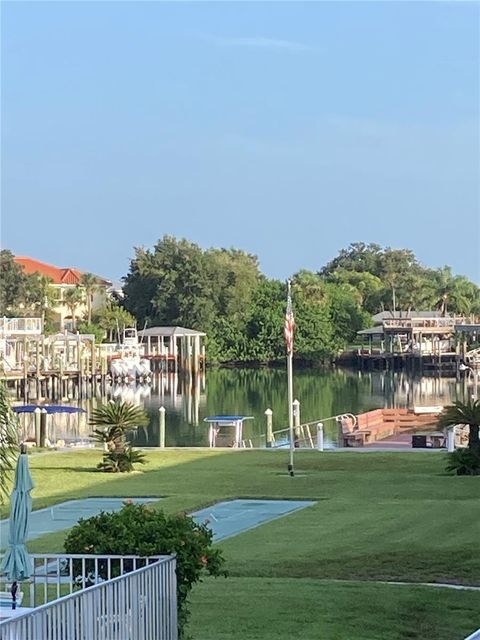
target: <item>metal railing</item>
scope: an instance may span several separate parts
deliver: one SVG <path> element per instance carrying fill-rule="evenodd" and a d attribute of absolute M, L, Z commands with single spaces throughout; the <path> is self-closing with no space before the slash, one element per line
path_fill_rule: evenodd
<path fill-rule="evenodd" d="M 357 425 L 357 416 L 350 413 L 345 413 L 316 420 L 298 425 L 293 427 L 295 446 L 301 448 L 318 448 L 318 444 L 317 429 L 319 425 L 324 426 L 326 423 L 343 419 L 348 419 L 352 420 L 352 429 Z M 286 427 L 272 432 L 273 439 L 270 444 L 272 448 L 282 448 L 289 445 L 290 428 Z M 252 448 L 256 446 L 265 446 L 267 439 L 267 433 L 262 435 L 241 441 L 244 448 Z"/>
<path fill-rule="evenodd" d="M 14 335 L 41 335 L 43 330 L 42 318 L 14 318 L 0 317 L 0 336 L 4 337 Z"/>
<path fill-rule="evenodd" d="M 23 594 L 23 605 L 34 607 L 42 605 L 71 593 L 125 574 L 157 561 L 159 557 L 141 557 L 133 555 L 111 555 L 69 554 L 29 554 L 33 562 L 34 570 L 30 580 L 18 584 Z M 3 576 L 0 582 L 6 582 Z M 5 592 L 9 589 L 5 587 Z"/>
<path fill-rule="evenodd" d="M 176 560 L 171 556 L 164 556 L 141 568 L 137 568 L 117 577 L 107 579 L 54 600 L 0 623 L 0 640 L 177 640 Z M 80 556 L 71 560 L 82 560 Z"/>
<path fill-rule="evenodd" d="M 441 317 L 432 317 L 430 318 L 389 318 L 383 320 L 383 327 L 386 328 L 453 328 L 455 324 L 460 324 L 466 322 L 464 317 L 457 318 L 453 317 L 449 318 Z"/>

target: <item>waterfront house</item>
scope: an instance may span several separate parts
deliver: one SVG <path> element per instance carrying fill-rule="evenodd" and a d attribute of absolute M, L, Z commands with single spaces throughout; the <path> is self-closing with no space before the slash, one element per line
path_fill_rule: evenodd
<path fill-rule="evenodd" d="M 36 273 L 51 280 L 51 287 L 54 292 L 55 305 L 52 309 L 55 325 L 60 331 L 67 330 L 72 330 L 74 323 L 87 316 L 87 304 L 86 295 L 75 311 L 75 322 L 71 315 L 71 311 L 65 303 L 65 295 L 68 290 L 81 286 L 81 278 L 84 272 L 72 267 L 60 268 L 29 257 L 15 256 L 14 261 L 21 266 L 26 274 L 32 274 Z M 112 285 L 111 281 L 97 275 L 96 290 L 92 295 L 92 310 L 94 311 L 104 306 L 107 298 L 111 294 Z"/>
<path fill-rule="evenodd" d="M 456 337 L 457 329 L 468 323 L 468 319 L 463 316 L 443 315 L 438 311 L 395 311 L 385 311 L 375 314 L 372 318 L 374 327 L 357 332 L 360 337 L 368 340 L 368 350 L 371 354 L 375 350 L 380 353 L 419 354 L 426 355 L 455 352 Z"/>

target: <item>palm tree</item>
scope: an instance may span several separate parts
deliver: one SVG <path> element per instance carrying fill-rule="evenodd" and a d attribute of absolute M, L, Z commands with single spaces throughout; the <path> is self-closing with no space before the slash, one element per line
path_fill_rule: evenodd
<path fill-rule="evenodd" d="M 98 290 L 99 286 L 99 280 L 94 274 L 90 273 L 84 273 L 80 278 L 80 286 L 84 289 L 86 296 L 87 308 L 88 324 L 92 323 L 91 322 L 92 316 L 92 309 L 93 297 L 94 293 Z"/>
<path fill-rule="evenodd" d="M 136 429 L 141 426 L 147 426 L 149 421 L 148 417 L 143 409 L 132 405 L 126 402 L 118 403 L 110 402 L 93 410 L 89 422 L 89 424 L 95 427 L 91 436 L 95 441 L 103 443 L 106 451 L 104 458 L 112 459 L 112 457 L 130 455 L 130 444 L 126 439 L 126 432 Z"/>
<path fill-rule="evenodd" d="M 42 275 L 38 275 L 36 285 L 36 294 L 34 304 L 40 308 L 42 320 L 42 326 L 45 327 L 46 315 L 49 309 L 55 306 L 56 301 L 55 292 L 51 285 L 53 281 L 51 278 Z"/>
<path fill-rule="evenodd" d="M 127 311 L 121 307 L 115 301 L 110 301 L 107 305 L 100 310 L 97 315 L 97 321 L 101 328 L 108 332 L 108 340 L 113 341 L 117 331 L 121 331 L 127 327 L 135 326 L 136 322 L 134 317 Z"/>
<path fill-rule="evenodd" d="M 7 479 L 14 470 L 18 449 L 18 419 L 11 407 L 6 388 L 3 382 L 0 382 L 0 504 L 9 495 Z"/>
<path fill-rule="evenodd" d="M 474 399 L 469 399 L 467 403 L 456 402 L 449 406 L 445 407 L 439 419 L 438 423 L 440 427 L 450 427 L 458 424 L 469 426 L 469 431 L 468 448 L 472 451 L 480 455 L 480 400 Z"/>
<path fill-rule="evenodd" d="M 81 288 L 78 286 L 67 290 L 64 295 L 63 302 L 65 306 L 69 309 L 72 319 L 72 329 L 75 330 L 76 328 L 76 313 L 78 309 L 84 302 L 84 293 Z"/>
<path fill-rule="evenodd" d="M 476 285 L 463 276 L 453 276 L 450 267 L 444 267 L 436 272 L 435 285 L 437 303 L 436 301 L 436 305 L 444 317 L 449 309 L 457 313 L 470 314 L 474 308 L 479 296 L 479 290 Z"/>

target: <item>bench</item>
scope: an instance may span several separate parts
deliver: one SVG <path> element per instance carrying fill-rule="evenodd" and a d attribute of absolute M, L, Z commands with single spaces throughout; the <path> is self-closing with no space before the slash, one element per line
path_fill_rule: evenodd
<path fill-rule="evenodd" d="M 358 430 L 343 434 L 344 447 L 349 447 L 364 446 L 366 442 L 368 442 L 371 431 L 369 430 L 358 429 Z"/>

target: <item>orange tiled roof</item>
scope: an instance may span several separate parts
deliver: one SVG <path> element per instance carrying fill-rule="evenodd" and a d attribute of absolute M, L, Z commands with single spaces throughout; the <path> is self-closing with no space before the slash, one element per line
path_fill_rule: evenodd
<path fill-rule="evenodd" d="M 14 259 L 17 264 L 21 265 L 27 274 L 39 273 L 44 276 L 49 277 L 53 282 L 53 284 L 78 285 L 83 272 L 74 268 L 59 268 L 49 264 L 27 257 L 15 256 Z M 109 284 L 109 282 L 103 279 L 99 278 L 102 284 Z"/>

